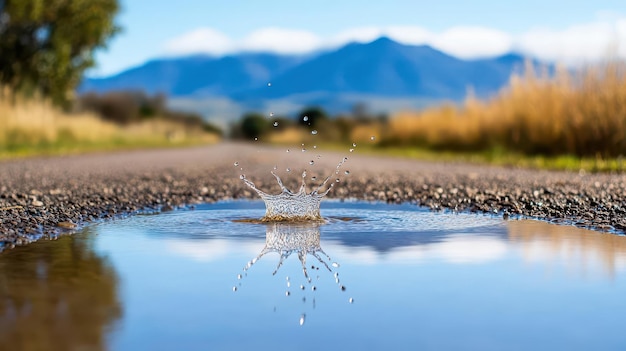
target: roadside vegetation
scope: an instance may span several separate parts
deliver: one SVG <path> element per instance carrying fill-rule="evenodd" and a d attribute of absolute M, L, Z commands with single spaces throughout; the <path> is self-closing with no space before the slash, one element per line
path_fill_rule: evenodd
<path fill-rule="evenodd" d="M 74 112 L 68 112 L 55 105 L 48 99 L 41 97 L 31 97 L 27 98 L 12 93 L 10 89 L 4 88 L 0 93 L 0 158 L 21 156 L 78 153 L 90 151 L 190 145 L 217 142 L 220 138 L 219 130 L 203 122 L 199 116 L 154 110 L 150 114 L 145 114 L 147 107 L 139 104 L 131 104 L 133 95 L 117 93 L 117 97 L 127 104 L 105 96 L 89 95 L 88 102 L 76 107 Z M 118 111 L 109 118 L 98 109 Z"/>
<path fill-rule="evenodd" d="M 102 95 L 90 94 L 76 97 L 75 91 L 86 69 L 94 66 L 93 52 L 106 46 L 108 40 L 121 30 L 114 21 L 120 7 L 117 0 L 52 0 L 45 2 L 38 0 L 0 1 L 0 158 L 28 155 L 55 154 L 126 148 L 172 146 L 216 142 L 220 137 L 220 131 L 208 124 L 198 115 L 170 111 L 166 107 L 165 97 L 133 92 L 119 92 Z"/>
<path fill-rule="evenodd" d="M 332 144 L 358 142 L 361 151 L 382 154 L 433 160 L 462 161 L 539 168 L 596 171 L 625 171 L 626 167 L 623 157 L 626 153 L 626 62 L 609 61 L 601 65 L 587 66 L 574 71 L 558 67 L 550 73 L 547 68 L 537 71 L 532 63 L 527 64 L 522 74 L 512 74 L 509 84 L 493 97 L 484 101 L 471 96 L 461 104 L 448 103 L 420 111 L 405 111 L 389 117 L 358 113 L 330 118 L 324 115 L 311 125 L 301 123 L 307 111 L 300 113 L 294 122 L 285 118 L 271 119 L 279 121 L 279 127 L 272 128 L 266 116 L 264 128 L 241 134 L 247 137 L 256 133 L 263 136 L 263 140 L 275 143 L 315 142 Z M 320 131 L 315 137 L 310 134 L 312 130 Z M 263 116 L 256 116 L 258 123 L 263 120 Z M 243 120 L 252 118 L 248 114 Z"/>

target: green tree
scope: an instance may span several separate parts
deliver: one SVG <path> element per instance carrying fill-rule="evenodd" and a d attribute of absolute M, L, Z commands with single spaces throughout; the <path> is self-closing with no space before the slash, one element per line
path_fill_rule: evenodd
<path fill-rule="evenodd" d="M 38 92 L 50 97 L 55 103 L 62 104 L 67 102 L 73 89 L 79 84 L 85 70 L 94 65 L 93 53 L 95 49 L 105 47 L 107 40 L 120 30 L 114 22 L 114 17 L 120 9 L 117 0 L 0 0 L 0 84 L 7 85 L 15 91 L 26 94 Z"/>
<path fill-rule="evenodd" d="M 244 139 L 252 139 L 256 137 L 260 137 L 268 131 L 270 127 L 270 122 L 260 114 L 256 113 L 248 113 L 243 116 L 241 123 L 241 133 Z"/>

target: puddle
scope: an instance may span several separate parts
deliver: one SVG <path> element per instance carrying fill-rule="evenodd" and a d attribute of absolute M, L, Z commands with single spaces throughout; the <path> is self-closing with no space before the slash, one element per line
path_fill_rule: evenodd
<path fill-rule="evenodd" d="M 137 216 L 92 226 L 79 234 L 16 248 L 0 254 L 0 350 L 45 349 L 180 350 L 235 349 L 278 350 L 284 349 L 317 350 L 332 348 L 365 349 L 475 349 L 484 350 L 625 349 L 626 341 L 621 321 L 626 309 L 626 237 L 531 221 L 503 221 L 497 218 L 467 214 L 435 213 L 410 205 L 392 205 L 357 202 L 323 201 L 321 208 L 324 223 L 258 223 L 266 212 L 262 201 L 233 201 L 199 206 L 196 210 L 175 211 L 153 216 Z"/>

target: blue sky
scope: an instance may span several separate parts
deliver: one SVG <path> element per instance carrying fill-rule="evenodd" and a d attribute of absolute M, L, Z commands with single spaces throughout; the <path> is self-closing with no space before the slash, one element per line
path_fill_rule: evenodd
<path fill-rule="evenodd" d="M 111 41 L 108 49 L 97 52 L 98 67 L 88 72 L 90 76 L 109 75 L 156 57 L 170 57 L 198 53 L 220 55 L 244 51 L 266 51 L 298 54 L 342 45 L 350 41 L 366 42 L 384 34 L 406 44 L 428 44 L 450 54 L 463 58 L 493 56 L 511 51 L 516 51 L 547 60 L 560 61 L 571 64 L 596 60 L 612 52 L 626 58 L 626 1 L 601 0 L 591 1 L 568 1 L 530 0 L 513 2 L 480 0 L 466 1 L 431 1 L 390 0 L 371 2 L 351 0 L 319 0 L 313 1 L 275 0 L 249 1 L 239 0 L 221 1 L 179 0 L 173 1 L 121 0 L 122 11 L 117 21 L 124 31 Z"/>

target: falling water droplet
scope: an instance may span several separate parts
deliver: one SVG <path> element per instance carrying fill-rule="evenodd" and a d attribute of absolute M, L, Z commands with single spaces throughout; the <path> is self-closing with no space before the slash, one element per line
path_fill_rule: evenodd
<path fill-rule="evenodd" d="M 290 168 L 286 168 L 286 172 L 290 172 L 292 170 Z"/>
<path fill-rule="evenodd" d="M 287 290 L 285 294 L 287 297 L 290 296 L 290 292 L 288 291 Z"/>
<path fill-rule="evenodd" d="M 336 268 L 340 267 L 339 263 L 335 262 L 334 263 L 333 261 L 332 266 Z"/>
<path fill-rule="evenodd" d="M 353 142 L 352 147 L 356 147 L 357 145 L 358 144 L 354 143 Z"/>
<path fill-rule="evenodd" d="M 271 81 L 270 83 L 269 81 L 267 84 L 268 87 L 271 87 L 272 85 Z"/>
<path fill-rule="evenodd" d="M 374 141 L 375 140 L 375 136 L 371 136 L 370 139 L 370 140 Z"/>
<path fill-rule="evenodd" d="M 336 178 L 335 182 L 338 183 L 340 182 L 340 179 L 338 178 Z"/>
<path fill-rule="evenodd" d="M 287 285 L 287 287 L 290 287 L 290 283 L 288 280 Z"/>
<path fill-rule="evenodd" d="M 237 291 L 237 287 L 235 286 L 233 286 L 232 291 L 235 292 Z"/>
<path fill-rule="evenodd" d="M 240 177 L 240 179 L 243 179 L 241 180 L 245 179 L 245 174 L 241 174 Z"/>
<path fill-rule="evenodd" d="M 307 122 L 309 119 L 309 117 L 308 116 L 304 116 L 303 119 L 303 121 Z"/>
<path fill-rule="evenodd" d="M 305 289 L 304 285 L 300 285 L 300 289 L 303 290 Z"/>
<path fill-rule="evenodd" d="M 316 149 L 317 149 L 317 145 L 314 145 L 313 148 Z"/>
<path fill-rule="evenodd" d="M 310 165 L 314 165 L 314 161 L 312 159 L 309 163 Z"/>
<path fill-rule="evenodd" d="M 350 151 L 348 152 L 352 153 L 354 150 L 354 148 L 352 148 L 348 150 Z"/>
<path fill-rule="evenodd" d="M 274 165 L 273 168 L 273 170 L 277 170 L 278 169 L 277 165 Z"/>
<path fill-rule="evenodd" d="M 300 326 L 302 326 L 305 322 L 306 315 L 304 314 L 302 314 L 299 321 Z"/>
<path fill-rule="evenodd" d="M 338 272 L 335 272 L 334 275 L 335 278 L 338 278 L 339 274 Z"/>
<path fill-rule="evenodd" d="M 311 133 L 312 135 L 316 135 L 318 133 L 317 130 L 312 130 Z"/>
<path fill-rule="evenodd" d="M 276 121 L 274 121 L 273 125 L 274 127 L 278 127 L 279 123 Z"/>
<path fill-rule="evenodd" d="M 306 149 L 303 147 L 301 150 L 301 152 L 306 152 Z"/>
<path fill-rule="evenodd" d="M 234 162 L 234 165 L 235 167 L 239 165 L 239 163 L 238 162 Z"/>
<path fill-rule="evenodd" d="M 273 117 L 274 115 L 273 111 L 272 113 L 271 111 L 269 114 L 270 117 Z"/>
<path fill-rule="evenodd" d="M 341 291 L 346 291 L 346 287 L 342 285 L 340 287 Z"/>
<path fill-rule="evenodd" d="M 344 173 L 347 175 L 351 174 L 350 173 L 347 169 Z"/>
<path fill-rule="evenodd" d="M 313 181 L 317 180 L 317 177 L 316 176 L 312 176 L 311 178 Z"/>
<path fill-rule="evenodd" d="M 286 152 L 289 153 L 291 151 L 288 149 L 286 149 Z"/>
<path fill-rule="evenodd" d="M 314 286 L 312 286 L 312 291 L 316 291 L 316 287 Z"/>
<path fill-rule="evenodd" d="M 237 277 L 237 279 L 242 279 L 242 275 L 240 274 L 238 274 Z"/>
<path fill-rule="evenodd" d="M 258 137 L 255 137 L 254 140 L 257 141 L 258 141 Z"/>
<path fill-rule="evenodd" d="M 353 298 L 349 298 L 349 302 L 351 305 L 354 301 L 354 299 Z"/>

